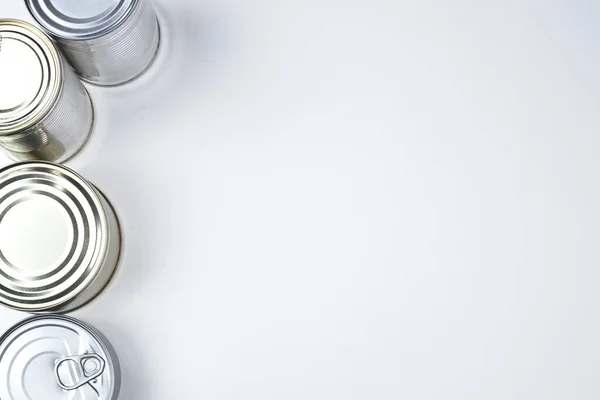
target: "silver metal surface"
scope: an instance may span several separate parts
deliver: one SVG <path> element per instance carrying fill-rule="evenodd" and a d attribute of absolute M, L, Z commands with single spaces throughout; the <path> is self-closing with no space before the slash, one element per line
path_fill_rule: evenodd
<path fill-rule="evenodd" d="M 0 400 L 116 400 L 119 393 L 121 379 L 118 359 L 108 341 L 91 327 L 75 319 L 59 315 L 35 316 L 19 323 L 7 331 L 0 339 Z"/>
<path fill-rule="evenodd" d="M 98 294 L 108 283 L 117 265 L 120 252 L 120 233 L 118 221 L 111 206 L 105 198 L 95 187 L 73 171 L 63 166 L 45 162 L 24 162 L 0 169 L 0 304 L 19 310 L 33 312 L 66 312 L 82 306 Z"/>
<path fill-rule="evenodd" d="M 100 85 L 118 85 L 134 79 L 143 73 L 151 64 L 157 52 L 160 39 L 158 20 L 151 5 L 145 0 L 100 0 L 92 2 L 85 2 L 70 0 L 26 0 L 29 11 L 47 33 L 54 38 L 70 63 L 83 80 Z"/>
<path fill-rule="evenodd" d="M 80 40 L 92 39 L 106 34 L 115 29 L 128 15 L 140 0 L 99 0 L 91 1 L 69 0 L 37 0 L 35 1 L 26 1 L 33 16 L 47 29 L 57 36 L 67 39 Z"/>
<path fill-rule="evenodd" d="M 54 373 L 58 384 L 62 389 L 69 391 L 76 390 L 101 376 L 105 369 L 106 361 L 101 357 L 95 354 L 86 354 L 84 355 L 64 357 L 55 363 Z M 75 375 L 78 379 L 73 379 L 73 371 L 75 371 Z"/>
<path fill-rule="evenodd" d="M 77 153 L 87 141 L 93 125 L 93 106 L 88 93 L 61 55 L 55 45 L 42 31 L 23 21 L 0 20 L 0 144 L 14 160 L 41 160 L 63 162 Z"/>

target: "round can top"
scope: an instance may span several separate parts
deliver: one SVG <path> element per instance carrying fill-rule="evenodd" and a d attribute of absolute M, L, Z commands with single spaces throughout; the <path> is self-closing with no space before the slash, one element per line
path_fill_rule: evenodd
<path fill-rule="evenodd" d="M 120 384 L 118 361 L 111 347 L 90 327 L 75 319 L 57 315 L 31 317 L 19 323 L 7 331 L 0 339 L 0 399 L 58 400 L 66 399 L 73 400 L 115 400 L 118 395 Z"/>
<path fill-rule="evenodd" d="M 97 0 L 93 1 L 71 0 L 25 0 L 31 14 L 45 30 L 53 36 L 69 40 L 82 40 L 91 39 L 102 36 L 110 32 L 120 25 L 127 17 L 139 0 Z"/>
<path fill-rule="evenodd" d="M 85 291 L 100 272 L 108 253 L 110 240 L 109 219 L 103 207 L 99 192 L 87 181 L 66 167 L 46 162 L 22 162 L 0 170 L 0 303 L 15 309 L 32 312 L 51 311 L 63 311 L 67 305 Z"/>
<path fill-rule="evenodd" d="M 55 46 L 43 32 L 24 21 L 0 19 L 0 135 L 7 135 L 19 132 L 31 127 L 40 121 L 50 110 L 54 104 L 60 92 L 62 74 L 60 58 Z"/>

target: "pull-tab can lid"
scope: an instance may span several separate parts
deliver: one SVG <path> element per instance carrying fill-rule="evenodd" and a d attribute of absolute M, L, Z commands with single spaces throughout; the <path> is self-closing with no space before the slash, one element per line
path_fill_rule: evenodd
<path fill-rule="evenodd" d="M 116 400 L 120 389 L 120 372 L 117 358 L 109 343 L 94 329 L 78 320 L 68 317 L 56 315 L 47 315 L 30 318 L 19 323 L 13 327 L 0 338 L 0 399 L 57 400 Z"/>

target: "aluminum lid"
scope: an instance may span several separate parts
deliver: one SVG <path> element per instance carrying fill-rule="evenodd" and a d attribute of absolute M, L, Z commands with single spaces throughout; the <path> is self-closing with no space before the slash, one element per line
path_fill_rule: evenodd
<path fill-rule="evenodd" d="M 6 135 L 19 132 L 36 124 L 48 113 L 54 104 L 60 92 L 62 74 L 59 55 L 55 47 L 47 36 L 43 32 L 29 24 L 21 21 L 0 19 L 0 135 Z"/>
<path fill-rule="evenodd" d="M 62 39 L 75 40 L 85 40 L 102 36 L 118 27 L 127 17 L 139 0 L 97 0 L 93 1 L 71 0 L 25 0 L 32 15 L 47 32 Z"/>
<path fill-rule="evenodd" d="M 120 373 L 116 356 L 108 343 L 104 340 L 90 327 L 75 319 L 56 315 L 49 315 L 30 318 L 14 326 L 0 338 L 0 399 L 57 400 L 117 400 L 120 385 Z"/>
<path fill-rule="evenodd" d="M 66 167 L 44 162 L 23 162 L 0 170 L 0 303 L 15 309 L 32 312 L 47 311 L 64 311 L 64 305 L 70 302 L 86 290 L 100 272 L 108 253 L 110 240 L 109 221 L 97 192 L 94 187 L 77 174 Z"/>

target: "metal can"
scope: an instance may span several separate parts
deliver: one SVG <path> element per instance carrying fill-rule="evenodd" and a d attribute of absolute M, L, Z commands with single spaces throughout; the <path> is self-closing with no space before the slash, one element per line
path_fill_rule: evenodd
<path fill-rule="evenodd" d="M 109 281 L 118 264 L 121 245 L 120 227 L 112 206 L 97 188 L 73 171 L 63 166 L 47 162 L 31 161 L 15 164 L 0 170 L 0 304 L 18 310 L 30 312 L 67 312 L 84 305 L 102 291 Z"/>
<path fill-rule="evenodd" d="M 23 21 L 0 19 L 0 144 L 7 152 L 10 157 L 16 160 L 31 160 L 36 159 L 59 162 L 65 161 L 75 155 L 87 141 L 93 125 L 93 107 L 89 94 L 49 37 L 37 28 Z"/>
<path fill-rule="evenodd" d="M 56 400 L 79 399 L 117 400 L 120 391 L 121 377 L 118 359 L 114 350 L 108 341 L 100 333 L 90 326 L 76 319 L 58 315 L 34 316 L 17 324 L 8 330 L 0 339 L 0 399 Z"/>
<path fill-rule="evenodd" d="M 69 0 L 26 0 L 29 11 L 46 32 L 55 40 L 75 70 L 83 80 L 100 85 L 118 85 L 134 79 L 143 73 L 152 63 L 158 50 L 160 38 L 158 21 L 152 6 L 144 0 L 98 0 L 91 2 L 80 2 Z"/>

